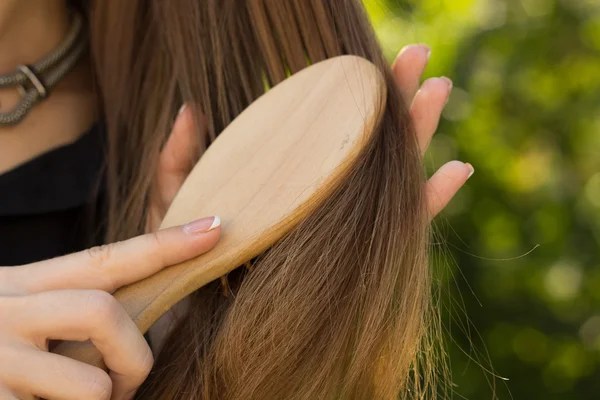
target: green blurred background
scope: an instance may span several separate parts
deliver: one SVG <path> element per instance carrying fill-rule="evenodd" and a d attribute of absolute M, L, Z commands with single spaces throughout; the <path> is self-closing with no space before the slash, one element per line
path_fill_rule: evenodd
<path fill-rule="evenodd" d="M 426 76 L 445 75 L 453 79 L 455 89 L 426 161 L 431 170 L 449 160 L 457 159 L 473 163 L 476 173 L 435 224 L 439 239 L 433 259 L 437 267 L 446 329 L 455 398 L 482 399 L 600 399 L 600 0 L 364 0 L 391 61 L 404 44 L 425 42 L 434 50 Z"/>

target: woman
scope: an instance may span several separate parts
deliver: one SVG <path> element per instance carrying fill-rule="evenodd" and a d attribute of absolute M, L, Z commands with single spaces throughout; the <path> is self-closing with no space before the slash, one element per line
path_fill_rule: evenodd
<path fill-rule="evenodd" d="M 110 68 L 111 64 L 133 59 L 132 49 L 138 44 L 116 41 L 105 43 L 106 31 L 99 31 L 98 27 L 120 29 L 111 23 L 110 0 L 107 5 L 98 4 L 95 17 L 103 22 L 94 24 L 91 38 L 95 58 L 84 52 L 71 63 L 65 61 L 65 72 L 51 88 L 40 87 L 30 70 L 18 66 L 34 64 L 58 48 L 75 28 L 77 18 L 65 0 L 6 0 L 0 6 L 0 72 L 5 75 L 18 71 L 26 77 L 25 89 L 40 98 L 32 105 L 20 107 L 21 95 L 14 85 L 0 91 L 0 111 L 7 114 L 7 122 L 0 129 L 0 239 L 0 333 L 0 398 L 131 398 L 151 369 L 153 358 L 151 348 L 122 308 L 109 293 L 124 285 L 137 281 L 163 268 L 196 256 L 212 248 L 220 235 L 219 218 L 209 216 L 181 227 L 157 231 L 161 219 L 214 129 L 205 126 L 192 105 L 182 107 L 166 140 L 163 132 L 155 132 L 155 148 L 146 146 L 144 137 L 133 135 L 105 138 L 104 125 L 115 131 L 115 115 L 120 112 L 145 114 L 156 110 L 136 109 L 135 98 L 141 93 L 129 93 L 118 107 L 114 102 L 115 86 L 127 82 L 128 77 Z M 410 45 L 401 51 L 393 65 L 394 76 L 407 103 L 422 151 L 427 148 L 453 85 L 448 78 L 432 78 L 418 85 L 431 51 L 424 45 Z M 453 161 L 443 166 L 426 184 L 427 206 L 431 215 L 438 214 L 473 172 L 471 165 Z M 49 340 L 91 340 L 102 353 L 110 373 L 49 353 Z M 132 153 L 143 147 L 145 154 L 157 154 L 140 164 L 127 166 L 124 154 L 113 151 L 117 140 L 124 141 Z M 151 86 L 143 95 L 166 96 L 163 106 L 170 110 L 180 96 L 174 89 L 156 94 Z M 159 349 L 165 328 L 159 321 L 150 331 L 152 350 Z M 145 226 L 128 226 L 120 229 L 118 222 L 131 216 L 144 215 Z M 148 192 L 144 207 L 131 206 L 128 201 L 134 194 Z M 77 43 L 84 40 L 85 26 L 69 46 L 70 54 L 77 54 Z M 85 250 L 89 245 L 106 243 L 123 239 L 123 241 Z M 27 110 L 21 118 L 12 112 L 15 107 Z M 131 6 L 131 20 L 149 18 L 135 13 Z M 123 166 L 105 172 L 104 164 Z M 148 71 L 148 79 L 161 72 Z M 52 94 L 43 97 L 46 88 Z M 144 126 L 141 117 L 136 126 Z M 143 32 L 150 37 L 157 32 Z M 98 75 L 98 89 L 93 84 Z"/>

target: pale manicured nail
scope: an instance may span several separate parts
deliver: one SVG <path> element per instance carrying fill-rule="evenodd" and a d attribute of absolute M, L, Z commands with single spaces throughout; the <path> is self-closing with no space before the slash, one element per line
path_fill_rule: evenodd
<path fill-rule="evenodd" d="M 420 44 L 420 45 L 426 52 L 426 56 L 428 61 L 430 59 L 432 51 L 430 47 L 428 45 L 424 44 Z"/>
<path fill-rule="evenodd" d="M 219 216 L 214 216 L 200 219 L 189 223 L 183 226 L 183 230 L 186 234 L 191 235 L 195 235 L 199 234 L 206 233 L 220 226 L 221 225 L 221 221 Z"/>
<path fill-rule="evenodd" d="M 470 174 L 469 172 L 468 178 L 469 178 L 473 175 L 475 171 L 473 166 L 469 163 L 464 164 L 470 169 Z"/>
<path fill-rule="evenodd" d="M 185 102 L 180 108 L 178 112 L 178 116 L 179 115 L 185 110 L 186 106 Z"/>
<path fill-rule="evenodd" d="M 445 81 L 448 85 L 449 89 L 452 89 L 453 87 L 453 82 L 450 78 L 443 76 L 440 78 Z"/>

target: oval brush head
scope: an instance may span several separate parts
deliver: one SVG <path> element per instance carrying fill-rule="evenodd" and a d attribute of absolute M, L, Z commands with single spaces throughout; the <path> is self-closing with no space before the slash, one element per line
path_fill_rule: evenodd
<path fill-rule="evenodd" d="M 190 174 L 168 210 L 161 228 L 176 226 L 207 215 L 219 215 L 222 222 L 222 236 L 215 248 L 199 257 L 165 269 L 150 277 L 118 290 L 114 295 L 144 334 L 162 314 L 187 295 L 249 261 L 266 250 L 289 231 L 335 190 L 338 184 L 346 175 L 378 124 L 386 97 L 385 87 L 382 75 L 370 61 L 354 56 L 340 56 L 313 65 L 284 80 L 244 110 L 218 137 L 205 153 Z M 89 343 L 70 343 L 64 342 L 54 351 L 98 366 L 102 365 L 101 357 Z"/>

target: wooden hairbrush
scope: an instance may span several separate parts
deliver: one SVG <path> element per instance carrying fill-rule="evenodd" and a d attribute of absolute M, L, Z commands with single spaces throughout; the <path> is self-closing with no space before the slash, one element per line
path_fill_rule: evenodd
<path fill-rule="evenodd" d="M 220 215 L 223 229 L 220 241 L 211 251 L 196 258 L 165 269 L 148 278 L 117 290 L 114 295 L 127 311 L 143 334 L 171 307 L 197 289 L 237 268 L 263 252 L 281 238 L 336 188 L 336 184 L 343 179 L 379 122 L 386 94 L 383 76 L 371 62 L 355 56 L 341 56 L 315 64 L 293 75 L 270 90 L 247 108 L 223 131 L 205 153 L 190 174 L 167 212 L 161 228 L 179 225 L 209 215 Z M 104 368 L 101 355 L 90 343 L 62 342 L 54 352 Z"/>

